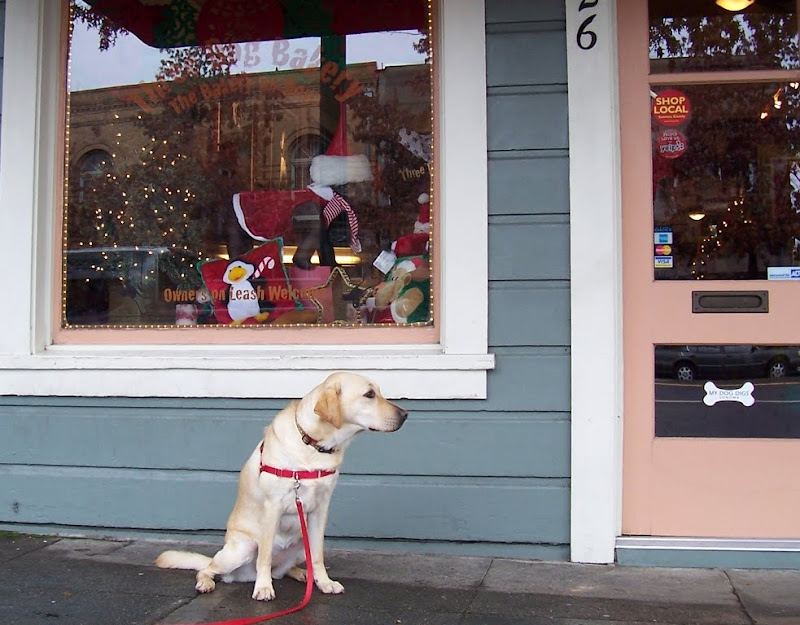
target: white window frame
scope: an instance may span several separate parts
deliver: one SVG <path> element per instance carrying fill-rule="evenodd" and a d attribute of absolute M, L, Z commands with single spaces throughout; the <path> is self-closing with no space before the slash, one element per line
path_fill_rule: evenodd
<path fill-rule="evenodd" d="M 60 238 L 55 228 L 61 190 L 56 185 L 61 158 L 59 112 L 64 90 L 58 79 L 63 50 L 60 17 L 51 0 L 6 0 L 2 133 L 0 137 L 0 246 L 11 265 L 0 312 L 0 395 L 172 397 L 299 397 L 331 371 L 345 369 L 374 377 L 388 396 L 402 398 L 486 398 L 487 371 L 494 367 L 494 356 L 488 353 L 488 226 L 485 31 L 484 0 L 438 0 L 437 93 L 437 176 L 440 279 L 439 343 L 414 345 L 52 345 L 53 302 L 61 290 L 53 269 Z"/>

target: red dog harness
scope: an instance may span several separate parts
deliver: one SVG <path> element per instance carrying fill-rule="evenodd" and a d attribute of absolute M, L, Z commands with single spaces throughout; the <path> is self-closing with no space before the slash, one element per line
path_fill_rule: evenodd
<path fill-rule="evenodd" d="M 262 464 L 260 467 L 261 472 L 269 473 L 284 478 L 293 478 L 298 480 L 322 478 L 336 473 L 336 470 L 307 470 L 295 471 L 287 469 L 281 469 Z"/>
<path fill-rule="evenodd" d="M 296 480 L 315 479 L 324 477 L 335 474 L 337 470 L 301 470 L 281 469 L 266 465 L 260 462 L 260 472 L 264 472 L 284 478 L 292 478 Z M 262 440 L 260 450 L 263 455 L 264 443 Z"/>
<path fill-rule="evenodd" d="M 306 589 L 305 594 L 300 604 L 276 613 L 267 615 L 207 623 L 203 625 L 252 625 L 284 616 L 300 610 L 306 606 L 310 600 L 313 590 L 314 578 L 309 540 L 302 502 L 299 496 L 300 480 L 320 478 L 335 474 L 337 470 L 300 470 L 280 469 L 266 465 L 260 462 L 260 472 L 264 472 L 285 478 L 294 478 L 294 483 L 297 511 L 300 523 L 306 560 L 307 572 Z M 263 455 L 263 440 L 260 449 Z"/>

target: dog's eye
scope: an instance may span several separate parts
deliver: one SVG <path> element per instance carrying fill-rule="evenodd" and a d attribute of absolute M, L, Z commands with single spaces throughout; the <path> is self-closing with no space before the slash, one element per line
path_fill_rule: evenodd
<path fill-rule="evenodd" d="M 364 397 L 371 398 L 375 398 L 376 394 L 374 390 L 368 390 L 364 395 Z"/>

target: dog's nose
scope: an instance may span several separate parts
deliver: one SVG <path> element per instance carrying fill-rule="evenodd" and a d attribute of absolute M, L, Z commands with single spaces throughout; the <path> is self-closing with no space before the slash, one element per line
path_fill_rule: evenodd
<path fill-rule="evenodd" d="M 408 411 L 400 407 L 398 407 L 398 419 L 401 426 L 404 423 L 408 416 Z"/>

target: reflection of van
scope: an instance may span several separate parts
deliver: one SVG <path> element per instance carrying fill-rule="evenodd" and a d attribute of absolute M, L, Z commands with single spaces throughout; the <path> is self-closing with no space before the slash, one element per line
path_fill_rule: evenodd
<path fill-rule="evenodd" d="M 176 252 L 166 247 L 146 246 L 97 248 L 92 247 L 66 251 L 66 317 L 69 324 L 83 325 L 106 324 L 116 325 L 139 324 L 175 324 L 175 302 L 166 302 L 162 294 L 166 291 L 173 291 L 178 288 L 174 276 L 178 275 L 176 268 L 184 267 L 187 272 L 195 272 L 196 259 L 187 252 Z"/>

